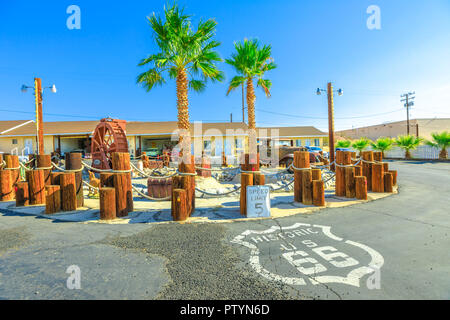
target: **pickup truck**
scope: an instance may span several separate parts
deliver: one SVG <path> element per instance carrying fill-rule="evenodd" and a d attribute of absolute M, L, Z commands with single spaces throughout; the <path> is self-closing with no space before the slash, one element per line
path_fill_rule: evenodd
<path fill-rule="evenodd" d="M 292 147 L 282 146 L 278 148 L 278 164 L 274 164 L 270 163 L 271 166 L 275 165 L 282 165 L 288 167 L 291 165 L 294 159 L 294 152 L 297 151 L 309 151 L 310 155 L 310 163 L 313 163 L 320 162 L 320 153 L 308 149 L 304 147 Z M 271 159 L 270 157 L 269 160 L 265 161 L 264 159 L 261 159 L 261 164 L 268 164 L 268 163 Z M 269 157 L 270 155 L 270 149 L 269 151 Z M 291 172 L 294 170 L 290 170 Z"/>

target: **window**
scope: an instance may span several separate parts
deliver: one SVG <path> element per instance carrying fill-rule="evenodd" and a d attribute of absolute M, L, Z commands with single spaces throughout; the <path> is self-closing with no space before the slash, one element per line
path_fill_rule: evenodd
<path fill-rule="evenodd" d="M 17 145 L 18 143 L 17 139 L 12 139 L 12 143 L 13 145 Z"/>
<path fill-rule="evenodd" d="M 316 146 L 320 146 L 320 139 L 314 139 L 314 145 Z"/>
<path fill-rule="evenodd" d="M 305 146 L 311 146 L 311 140 L 309 139 L 305 139 Z"/>
<path fill-rule="evenodd" d="M 298 147 L 302 146 L 301 141 L 301 139 L 297 139 L 296 142 L 296 147 Z"/>

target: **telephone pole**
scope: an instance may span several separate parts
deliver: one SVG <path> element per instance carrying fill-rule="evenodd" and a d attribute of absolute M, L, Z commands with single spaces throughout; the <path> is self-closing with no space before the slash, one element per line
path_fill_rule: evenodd
<path fill-rule="evenodd" d="M 334 118 L 334 93 L 333 86 L 330 81 L 327 85 L 327 90 L 322 89 L 318 88 L 316 94 L 320 96 L 322 92 L 327 92 L 328 104 L 328 118 L 329 138 L 329 160 L 331 165 L 335 160 L 335 146 L 334 139 L 335 141 Z M 340 89 L 336 91 L 340 97 L 343 95 L 343 91 L 344 90 Z"/>
<path fill-rule="evenodd" d="M 21 90 L 23 93 L 27 92 L 27 89 L 34 89 L 35 100 L 36 122 L 36 149 L 38 155 L 44 154 L 45 150 L 44 149 L 43 126 L 43 113 L 42 109 L 43 97 L 43 89 L 50 89 L 54 93 L 58 92 L 54 84 L 50 87 L 42 88 L 42 83 L 40 78 L 34 78 L 34 88 L 26 85 L 22 85 Z"/>
<path fill-rule="evenodd" d="M 401 102 L 404 102 L 404 106 L 406 107 L 407 115 L 407 135 L 410 135 L 410 131 L 409 114 L 409 108 L 413 106 L 414 106 L 415 92 L 410 92 L 399 96 L 402 98 Z"/>

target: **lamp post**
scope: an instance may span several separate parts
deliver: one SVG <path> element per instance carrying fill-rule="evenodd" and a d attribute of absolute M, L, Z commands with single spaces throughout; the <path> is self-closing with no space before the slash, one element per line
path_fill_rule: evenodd
<path fill-rule="evenodd" d="M 34 89 L 35 100 L 36 110 L 36 136 L 37 150 L 37 154 L 44 154 L 43 126 L 42 102 L 43 100 L 43 89 L 50 89 L 54 93 L 58 92 L 54 84 L 50 87 L 42 88 L 41 79 L 36 77 L 34 80 L 34 88 L 26 85 L 22 85 L 21 90 L 23 93 L 27 92 L 27 89 Z"/>
<path fill-rule="evenodd" d="M 341 89 L 336 90 L 338 91 L 333 91 L 333 86 L 331 82 L 329 82 L 326 90 L 324 89 L 318 88 L 316 92 L 317 96 L 322 94 L 322 92 L 327 92 L 328 102 L 328 116 L 329 138 L 329 156 L 330 164 L 334 162 L 335 161 L 334 140 L 334 92 L 338 93 L 339 97 L 343 95 L 343 90 Z M 335 167 L 333 166 L 332 165 L 331 169 Z"/>

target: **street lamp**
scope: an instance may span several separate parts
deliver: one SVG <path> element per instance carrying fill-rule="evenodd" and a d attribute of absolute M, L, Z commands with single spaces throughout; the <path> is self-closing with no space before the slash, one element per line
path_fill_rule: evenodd
<path fill-rule="evenodd" d="M 51 87 L 42 88 L 41 82 L 41 78 L 34 78 L 34 88 L 26 85 L 22 85 L 21 90 L 24 93 L 26 93 L 28 89 L 34 89 L 35 100 L 36 108 L 36 130 L 37 150 L 37 154 L 44 154 L 43 128 L 42 104 L 43 97 L 42 99 L 44 89 L 50 89 L 54 93 L 58 92 L 54 83 Z"/>
<path fill-rule="evenodd" d="M 327 92 L 328 102 L 328 113 L 329 135 L 329 147 L 330 149 L 329 154 L 330 164 L 331 164 L 335 161 L 334 134 L 334 95 L 335 91 L 339 96 L 343 96 L 343 89 L 339 89 L 336 91 L 333 90 L 333 88 L 331 81 L 327 86 L 327 87 L 326 91 L 325 89 L 318 88 L 316 92 L 317 96 L 322 94 L 322 92 Z M 331 169 L 334 167 L 332 166 L 329 168 Z"/>

